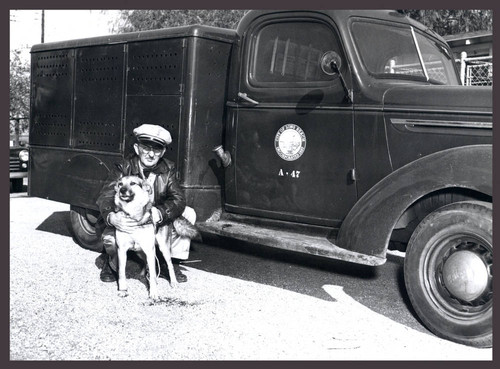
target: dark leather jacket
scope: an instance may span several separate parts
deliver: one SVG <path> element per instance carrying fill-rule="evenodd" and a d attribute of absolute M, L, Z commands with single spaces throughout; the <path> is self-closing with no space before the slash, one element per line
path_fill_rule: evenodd
<path fill-rule="evenodd" d="M 176 172 L 174 163 L 162 157 L 153 171 L 157 176 L 154 183 L 154 206 L 160 210 L 162 217 L 161 225 L 168 224 L 181 215 L 185 208 L 186 204 L 184 195 L 176 177 Z M 121 172 L 118 168 L 110 172 L 106 181 L 96 202 L 98 206 L 104 221 L 106 221 L 109 213 L 115 210 L 114 199 L 115 192 L 114 188 L 116 180 L 123 174 L 140 175 L 139 157 L 135 155 L 131 157 L 124 159 Z"/>

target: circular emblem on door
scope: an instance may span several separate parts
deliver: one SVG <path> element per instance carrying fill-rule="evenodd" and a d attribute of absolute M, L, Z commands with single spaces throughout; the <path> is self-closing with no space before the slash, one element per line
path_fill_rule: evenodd
<path fill-rule="evenodd" d="M 275 142 L 275 149 L 278 155 L 283 159 L 289 161 L 293 161 L 301 157 L 305 150 L 306 146 L 306 137 L 304 131 L 298 126 L 294 124 L 286 124 L 279 129 L 275 137 L 274 144 Z"/>

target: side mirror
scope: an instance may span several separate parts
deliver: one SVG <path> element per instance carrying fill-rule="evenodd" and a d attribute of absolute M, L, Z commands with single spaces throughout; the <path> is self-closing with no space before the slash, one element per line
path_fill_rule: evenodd
<path fill-rule="evenodd" d="M 320 65 L 323 72 L 328 75 L 333 75 L 341 73 L 339 72 L 341 67 L 342 61 L 338 53 L 334 51 L 326 51 L 328 52 L 324 53 L 320 60 Z"/>
<path fill-rule="evenodd" d="M 339 55 L 339 54 L 334 51 L 328 51 L 321 56 L 320 62 L 321 68 L 324 73 L 328 75 L 334 75 L 338 76 L 345 94 L 345 97 L 349 103 L 353 103 L 353 94 L 352 90 L 348 88 L 344 77 L 340 70 L 342 64 L 342 60 Z"/>

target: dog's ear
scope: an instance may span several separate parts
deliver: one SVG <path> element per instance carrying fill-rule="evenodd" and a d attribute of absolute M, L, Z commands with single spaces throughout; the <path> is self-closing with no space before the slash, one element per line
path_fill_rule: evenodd
<path fill-rule="evenodd" d="M 148 194 L 152 194 L 153 192 L 152 186 L 151 186 L 147 180 L 143 180 L 142 184 L 142 188 L 146 190 L 147 190 Z"/>
<path fill-rule="evenodd" d="M 115 195 L 119 192 L 120 188 L 120 186 L 118 185 L 121 180 L 122 176 L 121 174 L 120 177 L 114 181 L 112 182 L 111 182 L 110 186 L 112 186 L 114 191 Z"/>
<path fill-rule="evenodd" d="M 130 176 L 131 174 L 131 170 L 132 170 L 131 166 L 127 166 L 126 169 L 122 163 L 115 163 L 116 167 L 117 167 L 121 174 L 121 177 Z"/>

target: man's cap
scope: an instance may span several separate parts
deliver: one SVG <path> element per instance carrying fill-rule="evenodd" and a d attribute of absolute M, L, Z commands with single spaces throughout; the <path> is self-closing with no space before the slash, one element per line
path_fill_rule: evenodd
<path fill-rule="evenodd" d="M 139 142 L 151 145 L 152 144 L 160 145 L 164 147 L 170 144 L 172 140 L 170 132 L 164 128 L 158 125 L 146 124 L 142 124 L 142 125 L 134 129 L 133 132 L 136 138 Z"/>

